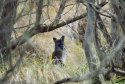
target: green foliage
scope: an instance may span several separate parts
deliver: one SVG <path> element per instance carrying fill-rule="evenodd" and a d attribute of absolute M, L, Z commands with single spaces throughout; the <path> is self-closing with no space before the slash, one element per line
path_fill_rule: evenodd
<path fill-rule="evenodd" d="M 116 77 L 114 80 L 115 84 L 125 84 L 125 77 Z"/>

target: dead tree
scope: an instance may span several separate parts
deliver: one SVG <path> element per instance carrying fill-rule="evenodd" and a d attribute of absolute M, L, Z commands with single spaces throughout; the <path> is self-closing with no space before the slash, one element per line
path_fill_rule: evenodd
<path fill-rule="evenodd" d="M 88 11 L 87 16 L 87 24 L 85 32 L 84 43 L 84 47 L 87 61 L 90 73 L 91 72 L 95 70 L 97 69 L 95 68 L 97 68 L 95 64 L 96 64 L 96 58 L 94 56 L 94 51 L 91 49 L 95 48 L 93 47 L 94 45 L 93 41 L 95 37 L 94 38 L 95 34 L 94 36 L 95 32 L 94 30 L 95 26 L 95 22 L 96 18 L 95 17 L 95 13 L 94 9 L 93 9 L 91 4 L 88 3 L 90 3 L 94 4 L 96 2 L 93 0 L 94 1 L 88 0 L 86 1 L 88 1 L 87 8 L 87 13 Z M 92 78 L 92 84 L 97 84 L 97 83 L 101 84 L 101 82 L 98 76 L 98 75 Z"/>
<path fill-rule="evenodd" d="M 112 41 L 114 44 L 115 47 L 116 45 L 119 41 L 119 39 L 120 37 L 125 35 L 125 23 L 124 25 L 125 21 L 125 10 L 124 9 L 125 5 L 125 1 L 123 0 L 118 0 L 120 1 L 115 0 L 111 0 L 111 3 L 112 5 L 115 18 L 112 18 L 111 22 L 112 20 Z M 119 56 L 119 57 L 114 58 L 113 63 L 114 72 L 118 75 L 125 76 L 124 71 L 125 73 L 125 65 L 124 67 L 125 63 L 125 53 L 124 55 L 125 51 L 124 53 L 125 47 L 125 46 L 123 46 L 121 51 L 119 51 L 119 53 L 115 54 Z M 120 28 L 121 27 L 122 32 L 120 32 Z M 119 70 L 117 70 L 117 68 L 121 69 L 121 71 Z M 120 26 L 119 28 L 119 24 Z"/>
<path fill-rule="evenodd" d="M 16 14 L 16 10 L 18 2 L 18 0 L 8 0 L 10 1 L 6 0 L 1 0 L 0 5 L 1 3 L 0 12 L 0 19 L 1 17 L 0 22 L 0 30 L 1 28 L 0 33 L 0 49 L 10 46 L 11 35 L 15 21 Z M 8 59 L 8 57 L 12 57 L 8 55 L 10 55 L 10 49 L 9 48 L 1 52 L 0 53 L 1 53 L 0 57 L 0 61 L 4 60 L 5 61 L 9 60 Z"/>

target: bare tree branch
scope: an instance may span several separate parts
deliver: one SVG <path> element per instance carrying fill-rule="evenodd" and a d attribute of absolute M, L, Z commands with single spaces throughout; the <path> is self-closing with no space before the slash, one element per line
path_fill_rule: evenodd
<path fill-rule="evenodd" d="M 38 2 L 36 15 L 36 19 L 35 26 L 38 26 L 40 24 L 42 11 L 43 5 L 43 0 L 39 0 Z"/>
<path fill-rule="evenodd" d="M 99 74 L 104 74 L 102 73 L 106 70 L 102 69 L 106 66 L 107 62 L 109 62 L 115 57 L 116 57 L 115 53 L 116 54 L 122 49 L 123 45 L 125 42 L 125 38 L 122 38 L 115 48 L 111 51 L 112 52 L 106 55 L 106 56 L 101 63 L 97 70 L 92 71 L 87 73 L 83 75 L 78 77 L 66 78 L 63 79 L 55 82 L 54 84 L 59 84 L 71 82 L 81 82 L 86 80 L 90 80 L 89 79 L 94 77 L 98 75 Z M 100 83 L 99 82 L 99 84 L 100 84 Z"/>
<path fill-rule="evenodd" d="M 120 76 L 121 76 L 125 77 L 125 71 L 120 69 L 114 68 L 113 71 L 114 73 Z"/>
<path fill-rule="evenodd" d="M 52 23 L 56 25 L 57 24 L 58 24 L 61 17 L 61 13 L 62 14 L 65 7 L 66 3 L 67 0 L 61 0 L 59 9 L 56 16 L 54 22 Z"/>
<path fill-rule="evenodd" d="M 40 25 L 36 27 L 31 28 L 31 29 L 26 32 L 21 36 L 16 39 L 11 41 L 11 45 L 7 47 L 2 48 L 0 51 L 1 52 L 7 49 L 8 48 L 15 49 L 17 46 L 22 44 L 26 42 L 28 40 L 25 38 L 29 37 L 27 38 L 29 39 L 33 36 L 39 33 L 42 33 L 51 31 L 66 25 L 76 21 L 85 17 L 86 17 L 87 13 L 85 13 L 81 15 L 70 19 L 66 20 L 66 22 L 62 22 L 56 25 Z"/>

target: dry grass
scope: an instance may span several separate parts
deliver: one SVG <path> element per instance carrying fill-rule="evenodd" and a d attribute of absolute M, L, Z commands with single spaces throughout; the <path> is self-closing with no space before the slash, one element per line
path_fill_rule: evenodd
<path fill-rule="evenodd" d="M 54 43 L 52 38 L 56 36 L 58 38 L 62 37 L 58 34 L 59 33 L 53 32 L 55 33 L 51 32 L 50 33 L 42 34 L 37 35 L 34 37 L 29 41 L 29 45 L 25 45 L 25 47 L 24 47 L 26 50 L 24 56 L 23 61 L 20 68 L 18 72 L 15 73 L 12 77 L 10 82 L 12 83 L 19 84 L 52 84 L 53 82 L 63 78 L 68 77 L 79 75 L 85 73 L 87 71 L 87 67 L 86 62 L 84 55 L 84 52 L 81 46 L 77 44 L 69 38 L 67 36 L 65 39 L 65 43 L 67 54 L 66 66 L 64 67 L 63 67 L 56 65 L 52 65 L 50 61 L 49 56 L 51 56 L 52 53 L 54 48 Z M 77 83 L 77 84 L 81 84 L 82 83 Z M 74 84 L 72 83 L 71 83 L 68 84 Z"/>
<path fill-rule="evenodd" d="M 89 71 L 88 70 L 88 69 L 84 52 L 80 43 L 76 43 L 73 39 L 72 41 L 72 34 L 73 30 L 70 28 L 66 26 L 59 29 L 55 30 L 54 31 L 36 35 L 26 44 L 22 45 L 23 46 L 24 54 L 23 62 L 22 62 L 20 67 L 17 71 L 13 73 L 15 75 L 13 75 L 8 83 L 9 84 L 51 84 L 55 81 L 59 80 L 66 77 L 70 77 L 83 74 Z M 65 41 L 65 45 L 67 53 L 66 67 L 63 67 L 52 65 L 49 58 L 52 54 L 54 47 L 53 37 L 55 37 L 59 38 L 63 35 L 65 35 L 66 36 Z M 73 16 L 79 12 L 80 12 L 78 15 L 84 11 L 86 9 L 84 8 L 79 7 L 80 9 L 76 11 L 77 7 L 74 6 L 72 10 L 71 7 L 72 9 L 72 5 L 68 7 L 64 11 L 64 15 L 62 18 L 64 19 L 73 17 Z M 32 20 L 33 23 L 35 20 L 35 15 L 34 15 L 30 18 L 27 16 L 24 17 L 19 20 L 15 26 L 16 27 L 24 26 L 28 24 L 29 24 L 29 19 L 33 19 Z M 54 19 L 56 12 L 54 8 L 48 7 L 49 9 L 49 13 L 51 14 L 49 19 Z M 17 54 L 18 49 L 12 53 L 13 59 L 14 62 L 18 56 L 19 57 L 18 52 Z M 20 30 L 15 30 L 17 31 L 17 35 L 19 36 L 26 30 L 24 29 L 18 29 Z M 89 84 L 89 82 L 87 81 L 85 81 L 81 83 L 67 83 L 70 84 Z M 76 23 L 73 23 L 69 25 L 75 30 L 76 26 L 77 27 Z M 46 16 L 47 10 L 47 8 L 44 9 L 44 13 Z M 0 69 L 0 73 L 3 74 L 4 69 Z M 48 24 L 50 22 L 47 20 L 44 22 Z M 47 15 L 46 17 L 45 15 L 44 19 L 48 19 Z M 58 4 L 54 3 L 56 7 L 56 5 Z M 67 11 L 71 11 L 67 13 L 66 13 Z M 103 83 L 106 84 L 110 84 L 108 83 Z M 81 11 L 82 9 L 83 11 Z M 28 8 L 27 9 L 28 11 Z"/>

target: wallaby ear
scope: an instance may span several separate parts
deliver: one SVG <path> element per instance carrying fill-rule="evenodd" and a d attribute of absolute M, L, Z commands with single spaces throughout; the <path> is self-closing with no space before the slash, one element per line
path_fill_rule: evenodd
<path fill-rule="evenodd" d="M 64 41 L 65 36 L 63 36 L 60 38 Z"/>
<path fill-rule="evenodd" d="M 55 42 L 57 40 L 54 36 L 53 41 Z"/>

